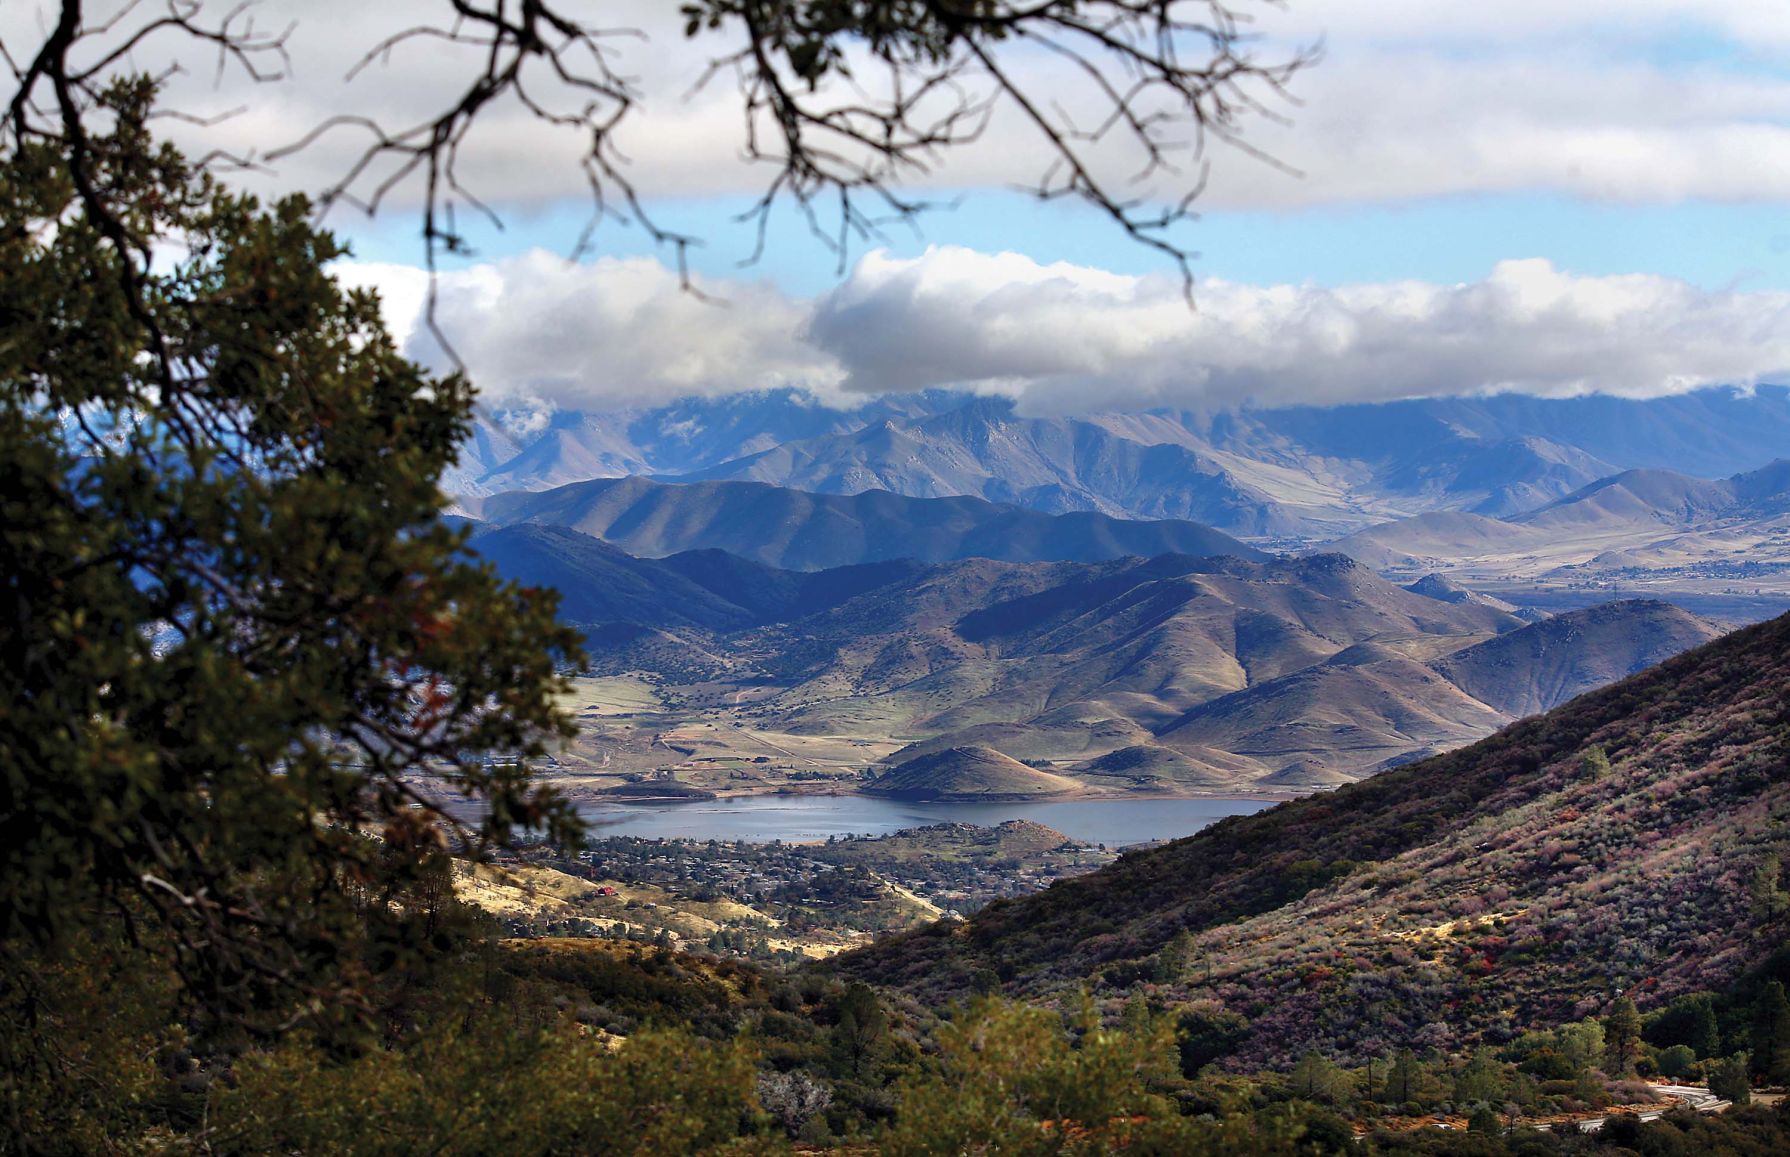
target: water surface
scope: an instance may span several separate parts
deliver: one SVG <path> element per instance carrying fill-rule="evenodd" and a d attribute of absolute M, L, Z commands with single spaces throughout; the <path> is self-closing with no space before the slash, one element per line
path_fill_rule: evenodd
<path fill-rule="evenodd" d="M 875 835 L 942 822 L 960 822 L 991 826 L 1013 818 L 1041 823 L 1079 840 L 1116 847 L 1144 841 L 1174 839 L 1189 835 L 1223 817 L 1258 812 L 1275 801 L 1255 799 L 1156 799 L 1076 800 L 1028 803 L 916 803 L 859 795 L 751 796 L 690 803 L 590 805 L 580 809 L 593 837 L 627 836 L 763 842 L 779 839 L 788 842 L 823 840 L 829 836 Z"/>

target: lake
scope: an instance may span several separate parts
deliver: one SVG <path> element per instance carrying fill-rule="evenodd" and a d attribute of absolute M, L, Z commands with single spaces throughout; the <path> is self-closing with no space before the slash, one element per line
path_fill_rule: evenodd
<path fill-rule="evenodd" d="M 1116 847 L 1139 842 L 1186 837 L 1220 818 L 1259 811 L 1276 801 L 1253 799 L 1218 799 L 1078 800 L 1029 803 L 917 803 L 854 795 L 809 795 L 748 797 L 684 803 L 586 806 L 580 809 L 594 839 L 616 836 L 767 842 L 778 839 L 788 842 L 822 841 L 829 836 L 876 835 L 949 821 L 991 826 L 1013 818 L 1035 821 L 1082 841 Z"/>

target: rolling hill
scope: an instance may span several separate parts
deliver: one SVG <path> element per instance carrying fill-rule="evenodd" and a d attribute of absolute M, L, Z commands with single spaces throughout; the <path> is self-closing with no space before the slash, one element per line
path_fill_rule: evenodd
<path fill-rule="evenodd" d="M 1012 561 L 1097 561 L 1133 555 L 1229 555 L 1260 560 L 1268 556 L 1208 527 L 1184 521 L 1135 521 L 1088 513 L 1048 514 L 973 498 L 913 498 L 877 491 L 846 496 L 815 494 L 750 482 L 664 484 L 631 477 L 582 482 L 542 492 L 514 492 L 486 498 L 478 507 L 483 518 L 494 525 L 536 523 L 569 527 L 643 557 L 658 557 L 695 549 L 720 549 L 762 563 L 789 569 L 810 570 L 903 558 L 932 562 L 981 557 Z"/>
<path fill-rule="evenodd" d="M 971 745 L 943 749 L 899 763 L 863 789 L 864 793 L 917 801 L 1014 801 L 1070 794 L 1082 788 L 1078 781 L 1029 767 L 989 747 Z"/>
<path fill-rule="evenodd" d="M 1707 637 L 1706 628 L 1654 604 L 1625 603 L 1555 629 L 1470 601 L 1446 602 L 1397 587 L 1341 555 L 1264 561 L 1167 555 L 1089 563 L 1016 563 L 977 559 L 930 565 L 898 560 L 811 572 L 784 571 L 713 550 L 640 560 L 568 528 L 523 524 L 483 532 L 472 541 L 512 577 L 564 591 L 562 619 L 587 631 L 597 674 L 649 673 L 663 685 L 697 687 L 747 721 L 795 735 L 875 737 L 905 745 L 890 758 L 893 765 L 953 748 L 982 745 L 1013 759 L 1050 761 L 1052 770 L 1116 791 L 1326 787 L 1474 740 L 1507 723 L 1515 707 L 1551 703 Z M 1449 658 L 1470 651 L 1454 678 Z M 728 689 L 753 691 L 745 707 Z"/>
<path fill-rule="evenodd" d="M 723 633 L 819 612 L 876 589 L 902 583 L 924 569 L 919 564 L 904 560 L 811 573 L 779 570 L 718 550 L 690 551 L 665 559 L 639 559 L 599 540 L 562 527 L 530 523 L 484 531 L 473 536 L 472 547 L 509 578 L 528 585 L 551 587 L 561 591 L 561 620 L 585 627 L 629 625 L 661 631 L 691 628 Z"/>
<path fill-rule="evenodd" d="M 937 1000 L 990 984 L 1035 998 L 1091 982 L 1097 994 L 1123 998 L 1142 980 L 1151 999 L 1235 1013 L 1235 1063 L 1286 1066 L 1311 1047 L 1355 1061 L 1384 1049 L 1497 1045 L 1526 1028 L 1555 1025 L 1604 1012 L 1616 995 L 1630 995 L 1646 1010 L 1687 992 L 1730 987 L 1784 946 L 1790 902 L 1777 869 L 1789 855 L 1790 777 L 1784 773 L 1790 716 L 1790 616 L 1736 632 L 1457 751 L 1249 816 L 1227 819 L 1183 841 L 1125 855 L 1115 865 L 1029 897 L 992 905 L 964 924 L 894 937 L 837 962 L 843 972 Z"/>

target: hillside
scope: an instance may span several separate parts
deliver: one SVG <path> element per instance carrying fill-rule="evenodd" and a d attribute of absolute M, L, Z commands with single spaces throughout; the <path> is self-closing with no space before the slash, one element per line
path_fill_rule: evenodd
<path fill-rule="evenodd" d="M 1610 683 L 1720 636 L 1718 627 L 1675 606 L 1657 601 L 1629 600 L 1568 612 L 1434 661 L 1433 668 L 1476 698 L 1516 718 L 1552 708 L 1592 688 Z"/>
<path fill-rule="evenodd" d="M 1711 481 L 1659 468 L 1628 470 L 1605 477 L 1531 510 L 1496 519 L 1463 512 L 1431 512 L 1356 531 L 1329 546 L 1388 574 L 1409 575 L 1437 569 L 1495 584 L 1522 581 L 1583 586 L 1588 581 L 1644 585 L 1636 592 L 1667 591 L 1708 595 L 1735 594 L 1733 582 L 1771 580 L 1780 591 L 1790 567 L 1790 462 L 1779 459 L 1762 468 Z"/>
<path fill-rule="evenodd" d="M 1468 558 L 1513 556 L 1546 543 L 1546 533 L 1494 518 L 1463 512 L 1429 512 L 1362 530 L 1331 543 L 1326 549 L 1342 553 L 1380 571 L 1426 570 L 1435 565 Z"/>
<path fill-rule="evenodd" d="M 1407 591 L 1450 603 L 1474 603 L 1514 614 L 1521 614 L 1523 609 L 1504 600 L 1467 589 L 1438 574 L 1430 574 L 1404 587 Z"/>
<path fill-rule="evenodd" d="M 1535 705 L 1551 705 L 1709 637 L 1709 627 L 1656 604 L 1639 604 L 1536 625 L 1474 599 L 1447 601 L 1397 587 L 1339 554 L 1265 562 L 1170 555 L 1093 563 L 885 562 L 813 572 L 784 571 L 713 550 L 640 560 L 567 528 L 524 524 L 485 532 L 472 540 L 512 578 L 561 588 L 564 619 L 587 631 L 595 675 L 645 675 L 675 703 L 705 702 L 740 724 L 781 734 L 784 749 L 799 737 L 850 737 L 900 762 L 955 747 L 983 746 L 1107 790 L 1176 791 L 1326 787 L 1477 740 Z M 1513 641 L 1450 667 L 1448 657 L 1502 637 Z M 1121 749 L 1138 749 L 1119 762 L 1098 762 Z"/>
<path fill-rule="evenodd" d="M 483 519 L 496 526 L 534 523 L 571 528 L 642 557 L 659 557 L 697 549 L 722 550 L 767 565 L 798 571 L 899 559 L 939 562 L 978 557 L 1012 561 L 1093 561 L 1160 554 L 1229 555 L 1260 560 L 1268 556 L 1204 525 L 1178 520 L 1143 522 L 1084 512 L 1053 515 L 968 497 L 911 498 L 876 490 L 847 496 L 818 494 L 749 482 L 667 484 L 631 477 L 583 482 L 537 493 L 508 493 L 487 498 L 479 507 Z"/>
<path fill-rule="evenodd" d="M 639 559 L 599 540 L 564 528 L 529 523 L 476 533 L 471 546 L 509 578 L 530 585 L 551 587 L 561 592 L 561 620 L 582 627 L 624 623 L 660 631 L 687 628 L 725 632 L 820 612 L 876 589 L 906 581 L 923 568 L 902 560 L 805 574 L 775 569 L 720 551 L 691 551 L 661 559 Z"/>
<path fill-rule="evenodd" d="M 991 975 L 1008 991 L 1041 997 L 1089 980 L 1118 995 L 1143 978 L 1154 1000 L 1214 1000 L 1243 1018 L 1235 1051 L 1240 1063 L 1288 1064 L 1309 1046 L 1354 1059 L 1377 1048 L 1468 1047 L 1604 1011 L 1615 993 L 1627 993 L 1646 1010 L 1685 992 L 1724 988 L 1783 945 L 1789 904 L 1777 868 L 1789 853 L 1790 777 L 1785 774 L 1790 714 L 1790 616 L 1740 631 L 1458 751 L 1250 816 L 1231 818 L 1166 847 L 1126 855 L 1112 867 L 984 911 L 964 926 L 890 939 L 841 962 L 847 973 L 936 998 L 968 992 Z"/>
<path fill-rule="evenodd" d="M 1010 801 L 1070 794 L 1081 787 L 1075 780 L 1037 770 L 984 746 L 971 745 L 949 748 L 917 757 L 898 764 L 863 789 L 864 793 L 917 801 Z"/>

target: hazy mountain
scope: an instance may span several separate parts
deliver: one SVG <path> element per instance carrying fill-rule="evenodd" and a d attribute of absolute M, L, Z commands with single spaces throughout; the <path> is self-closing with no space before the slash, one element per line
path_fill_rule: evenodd
<path fill-rule="evenodd" d="M 828 493 L 854 493 L 871 488 L 922 496 L 969 494 L 1049 510 L 1091 510 L 1149 518 L 1189 518 L 1238 534 L 1267 537 L 1332 536 L 1377 517 L 1430 506 L 1460 506 L 1500 513 L 1531 508 L 1612 471 L 1608 464 L 1537 436 L 1489 445 L 1425 418 L 1422 435 L 1399 438 L 1382 430 L 1345 453 L 1315 453 L 1277 428 L 1278 411 L 1214 416 L 1190 414 L 1100 415 L 1088 418 L 1023 418 L 1003 399 L 983 398 L 945 412 L 911 419 L 887 418 L 855 431 L 793 442 L 708 469 L 691 477 L 751 479 Z"/>
<path fill-rule="evenodd" d="M 1237 1064 L 1286 1066 L 1311 1047 L 1357 1061 L 1380 1042 L 1469 1047 L 1597 1013 L 1615 993 L 1632 995 L 1644 1012 L 1689 991 L 1725 991 L 1783 947 L 1786 931 L 1782 889 L 1752 884 L 1785 850 L 1780 818 L 1790 806 L 1790 779 L 1783 774 L 1783 736 L 1790 727 L 1790 617 L 1740 631 L 1461 750 L 1249 816 L 1231 818 L 1162 848 L 1132 852 L 1105 869 L 987 909 L 947 936 L 918 931 L 840 958 L 834 968 L 932 1000 L 969 994 L 993 976 L 1010 993 L 1039 996 L 1086 986 L 1122 991 L 1148 976 L 1153 997 L 1169 1005 L 1213 1000 L 1235 1015 Z M 1586 762 L 1593 746 L 1608 752 L 1607 770 Z M 1192 938 L 1165 952 L 1182 931 Z"/>
<path fill-rule="evenodd" d="M 484 481 L 490 473 L 522 452 L 522 444 L 492 414 L 476 409 L 472 417 L 470 434 L 460 443 L 457 463 L 443 472 L 440 484 L 444 492 L 455 498 L 479 497 L 496 491 Z"/>
<path fill-rule="evenodd" d="M 1479 700 L 1511 716 L 1523 716 L 1550 709 L 1586 691 L 1640 671 L 1724 633 L 1718 627 L 1678 607 L 1652 600 L 1628 600 L 1567 612 L 1434 661 L 1435 669 Z"/>
<path fill-rule="evenodd" d="M 853 432 L 790 443 L 697 473 L 692 478 L 748 479 L 825 493 L 851 494 L 873 489 L 920 497 L 971 495 L 1052 512 L 1092 511 L 1138 518 L 1176 518 L 1208 523 L 1236 533 L 1270 535 L 1294 533 L 1311 520 L 1325 517 L 1325 507 L 1300 503 L 1290 484 L 1279 492 L 1237 465 L 1182 444 L 1134 441 L 1090 420 L 1019 418 L 1007 401 L 984 397 L 943 413 L 911 419 L 886 418 Z"/>
<path fill-rule="evenodd" d="M 511 490 L 543 489 L 588 479 L 636 474 L 685 474 L 791 441 L 852 430 L 883 417 L 922 415 L 963 402 L 960 396 L 939 391 L 870 400 L 857 409 L 833 409 L 796 390 L 785 389 L 681 400 L 661 407 L 592 411 L 560 411 L 544 414 L 480 410 L 475 416 L 473 436 L 463 450 L 461 463 L 445 485 L 450 494 L 478 496 Z"/>
<path fill-rule="evenodd" d="M 1329 546 L 1384 572 L 1408 572 L 1439 567 L 1464 567 L 1484 573 L 1551 573 L 1574 578 L 1561 568 L 1640 569 L 1715 567 L 1725 573 L 1763 564 L 1782 567 L 1790 550 L 1790 460 L 1778 460 L 1762 468 L 1714 481 L 1654 468 L 1624 471 L 1599 480 L 1529 512 L 1500 520 L 1462 512 L 1431 512 L 1373 527 L 1348 536 Z"/>
<path fill-rule="evenodd" d="M 1208 527 L 1181 521 L 1142 522 L 1085 513 L 1052 515 L 972 498 L 914 499 L 877 491 L 850 496 L 820 495 L 754 483 L 660 484 L 639 477 L 583 482 L 548 491 L 506 493 L 482 501 L 482 517 L 497 525 L 531 522 L 570 527 L 641 556 L 653 557 L 709 547 L 785 568 L 809 570 L 895 558 L 935 561 L 979 557 L 1019 561 L 1056 560 L 1087 561 L 1168 553 L 1196 555 L 1228 554 L 1260 560 L 1268 556 Z"/>
<path fill-rule="evenodd" d="M 1511 520 L 1518 525 L 1555 532 L 1579 531 L 1589 528 L 1602 533 L 1621 526 L 1636 526 L 1649 531 L 1659 528 L 1684 529 L 1719 519 L 1773 517 L 1790 511 L 1790 460 L 1778 459 L 1763 468 L 1719 480 L 1705 480 L 1661 469 L 1630 470 L 1604 478 L 1565 497 Z"/>
<path fill-rule="evenodd" d="M 837 495 L 880 489 L 914 497 L 973 495 L 1050 512 L 1089 511 L 1131 517 L 1188 519 L 1237 534 L 1276 540 L 1324 541 L 1373 524 L 1436 509 L 1507 518 L 1546 505 L 1625 469 L 1674 469 L 1705 477 L 1727 476 L 1778 456 L 1790 441 L 1790 391 L 1763 386 L 1748 394 L 1712 389 L 1661 399 L 1450 398 L 1340 407 L 1088 414 L 1080 417 L 1020 416 L 1006 400 L 935 391 L 873 399 L 854 409 L 831 409 L 789 389 L 683 401 L 652 409 L 539 415 L 485 415 L 447 489 L 460 497 L 632 474 L 700 480 L 752 480 Z"/>

